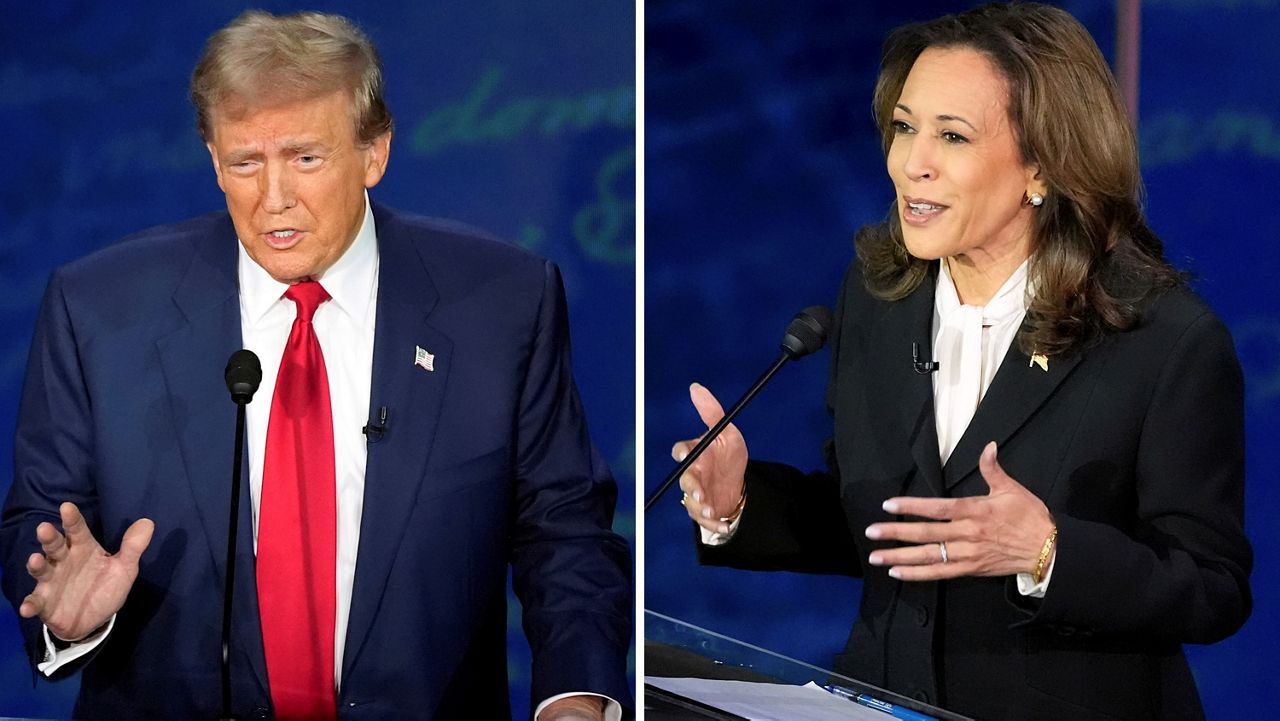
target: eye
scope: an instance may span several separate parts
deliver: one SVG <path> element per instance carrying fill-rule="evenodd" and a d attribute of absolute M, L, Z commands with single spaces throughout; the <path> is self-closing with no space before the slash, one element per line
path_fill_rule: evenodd
<path fill-rule="evenodd" d="M 906 134 L 915 133 L 914 128 L 904 121 L 895 119 L 896 120 L 891 121 L 891 128 L 895 134 Z"/>
<path fill-rule="evenodd" d="M 311 155 L 300 155 L 298 158 L 299 162 L 305 166 L 314 165 L 318 164 L 320 160 L 319 156 Z"/>
<path fill-rule="evenodd" d="M 942 131 L 939 136 L 946 142 L 950 144 L 961 144 L 969 142 L 967 138 L 953 131 Z"/>

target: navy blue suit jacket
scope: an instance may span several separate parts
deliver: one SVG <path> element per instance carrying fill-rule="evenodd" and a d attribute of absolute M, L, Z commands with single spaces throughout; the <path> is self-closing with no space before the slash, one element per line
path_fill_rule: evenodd
<path fill-rule="evenodd" d="M 562 692 L 589 691 L 629 700 L 624 666 L 633 622 L 629 549 L 610 529 L 617 487 L 591 444 L 571 371 L 566 313 L 560 275 L 553 264 L 456 225 L 410 217 L 374 204 L 381 260 L 370 408 L 388 407 L 389 431 L 368 449 L 364 508 L 339 697 L 340 718 L 507 718 L 505 578 L 510 566 L 533 653 L 533 698 L 540 700 Z M 153 519 L 157 530 L 112 634 L 84 667 L 77 717 L 214 718 L 220 704 L 219 648 L 235 412 L 223 380 L 224 363 L 241 344 L 234 227 L 224 212 L 139 234 L 56 271 L 49 284 L 32 348 L 15 439 L 15 475 L 0 529 L 4 591 L 15 607 L 35 584 L 23 570 L 40 521 L 58 522 L 58 503 L 76 502 L 106 549 L 117 549 L 126 527 L 141 516 Z M 232 657 L 234 706 L 243 718 L 267 718 L 270 706 L 258 615 L 247 484 L 241 498 Z M 23 622 L 32 663 L 44 655 L 38 622 Z M 433 373 L 413 365 L 415 345 L 435 354 Z"/>

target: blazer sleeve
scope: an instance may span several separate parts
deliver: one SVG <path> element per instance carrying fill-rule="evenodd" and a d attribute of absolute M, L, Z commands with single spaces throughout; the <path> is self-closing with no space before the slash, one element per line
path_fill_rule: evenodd
<path fill-rule="evenodd" d="M 80 368 L 78 343 L 60 272 L 54 274 L 47 286 L 30 352 L 14 437 L 14 477 L 0 517 L 0 559 L 3 563 L 3 592 L 16 610 L 36 584 L 25 570 L 27 557 L 41 549 L 34 530 L 45 520 L 60 527 L 59 504 L 69 501 L 77 504 L 95 537 L 102 538 L 97 521 L 97 499 L 92 480 L 92 402 Z M 45 653 L 43 626 L 39 619 L 19 619 L 25 647 L 34 674 Z M 88 662 L 93 653 L 54 672 L 53 680 L 69 676 Z"/>
<path fill-rule="evenodd" d="M 1243 376 L 1228 331 L 1216 316 L 1207 310 L 1188 324 L 1159 369 L 1137 446 L 1133 522 L 1126 527 L 1055 513 L 1059 536 L 1052 583 L 1029 622 L 1093 632 L 1133 634 L 1179 642 L 1212 643 L 1229 636 L 1243 624 L 1252 607 L 1248 581 L 1253 557 L 1243 526 L 1244 464 Z"/>
<path fill-rule="evenodd" d="M 532 650 L 532 690 L 534 703 L 564 693 L 589 692 L 605 695 L 629 707 L 631 695 L 625 672 L 633 622 L 633 598 L 630 551 L 626 542 L 611 530 L 617 489 L 610 472 L 589 439 L 583 408 L 572 376 L 567 313 L 561 277 L 555 265 L 544 261 L 544 282 L 519 409 L 514 530 L 512 536 L 513 586 L 523 605 L 523 625 Z"/>
<path fill-rule="evenodd" d="M 735 533 L 724 544 L 713 546 L 701 543 L 698 525 L 693 525 L 699 563 L 753 570 L 779 570 L 861 577 L 860 555 L 855 546 L 841 497 L 840 475 L 833 437 L 824 444 L 825 471 L 806 473 L 787 465 L 763 461 L 749 461 L 745 476 L 747 501 Z M 837 303 L 829 345 L 831 358 L 826 395 L 827 412 L 832 412 L 838 392 L 840 330 L 846 310 L 846 289 L 849 285 L 847 275 Z M 856 272 L 857 263 L 851 264 L 847 274 Z"/>

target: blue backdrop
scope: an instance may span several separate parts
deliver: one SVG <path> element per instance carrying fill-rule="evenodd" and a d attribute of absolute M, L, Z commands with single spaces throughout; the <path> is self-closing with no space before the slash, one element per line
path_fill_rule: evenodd
<path fill-rule="evenodd" d="M 383 56 L 396 131 L 388 174 L 371 196 L 400 209 L 464 220 L 556 260 L 563 270 L 570 306 L 576 370 L 594 438 L 616 473 L 621 491 L 616 528 L 634 538 L 634 201 L 635 187 L 634 6 L 630 1 L 514 3 L 486 0 L 457 3 L 390 1 L 376 3 L 320 2 L 306 8 L 337 12 L 355 19 L 377 43 Z M 12 428 L 37 305 L 50 269 L 140 229 L 225 207 L 186 99 L 186 83 L 206 37 L 245 9 L 241 2 L 5 2 L 0 25 L 0 124 L 8 143 L 0 170 L 0 468 L 10 468 Z M 12 609 L 0 603 L 0 715 L 68 716 L 78 680 L 33 689 Z M 510 612 L 512 702 L 517 719 L 528 712 L 528 657 L 514 600 Z M 255 4 L 279 13 L 304 9 L 281 1 Z M 8 490 L 8 472 L 2 472 L 0 494 Z"/>
<path fill-rule="evenodd" d="M 775 356 L 782 329 L 795 311 L 814 302 L 833 306 L 840 276 L 852 256 L 852 231 L 882 218 L 893 198 L 871 113 L 871 99 L 881 43 L 890 27 L 963 9 L 977 3 L 928 0 L 909 4 L 763 1 L 750 3 L 662 0 L 646 4 L 645 247 L 645 488 L 653 489 L 671 466 L 670 444 L 701 432 L 685 388 L 696 379 L 731 403 Z M 1175 264 L 1198 274 L 1196 287 L 1231 327 L 1247 378 L 1247 527 L 1255 547 L 1254 614 L 1242 631 L 1222 644 L 1187 649 L 1211 718 L 1271 717 L 1277 700 L 1277 604 L 1280 600 L 1276 437 L 1280 424 L 1280 295 L 1274 291 L 1280 260 L 1269 211 L 1280 172 L 1280 84 L 1275 69 L 1280 6 L 1275 0 L 1147 0 L 1143 5 L 1140 139 L 1150 221 Z M 827 666 L 856 615 L 859 586 L 855 580 L 696 567 L 688 522 L 674 494 L 645 519 L 646 607 Z M 827 353 L 785 370 L 740 418 L 753 457 L 785 461 L 803 468 L 821 468 L 820 443 L 831 431 L 822 403 Z M 1057 2 L 1086 24 L 1109 59 L 1113 56 L 1115 3 L 1101 0 Z"/>

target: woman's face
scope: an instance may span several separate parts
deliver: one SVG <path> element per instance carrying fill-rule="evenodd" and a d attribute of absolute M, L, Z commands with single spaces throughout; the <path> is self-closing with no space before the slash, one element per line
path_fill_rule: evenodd
<path fill-rule="evenodd" d="M 1024 193 L 1045 192 L 1045 184 L 1036 178 L 1037 168 L 1023 165 L 1008 114 L 1007 89 L 1003 77 L 983 54 L 968 48 L 928 48 L 919 55 L 908 76 L 893 114 L 893 137 L 887 160 L 888 171 L 895 186 L 903 235 L 908 251 L 915 257 L 929 260 L 960 255 L 979 265 L 1001 260 L 1019 262 L 1029 254 L 1032 207 L 1023 203 Z"/>

